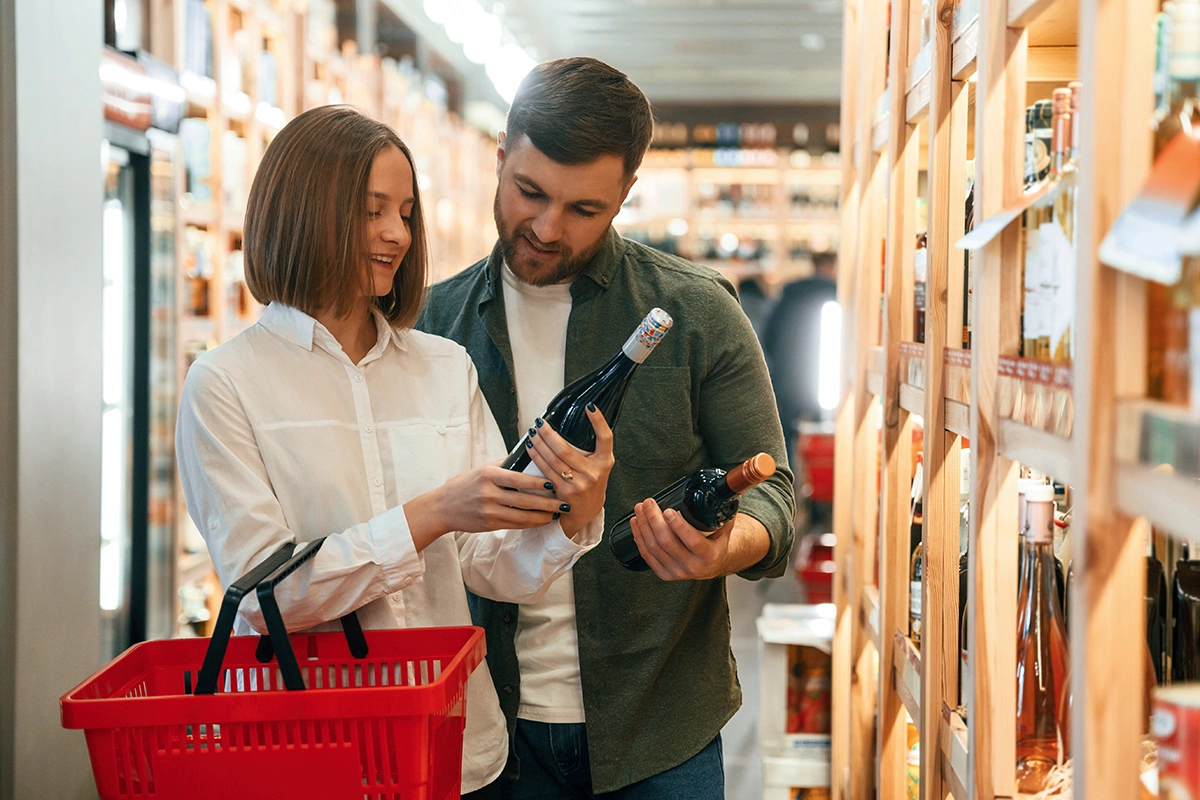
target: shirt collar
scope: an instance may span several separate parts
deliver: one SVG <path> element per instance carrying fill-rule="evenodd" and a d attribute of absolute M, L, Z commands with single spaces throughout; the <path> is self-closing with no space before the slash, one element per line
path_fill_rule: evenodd
<path fill-rule="evenodd" d="M 315 318 L 298 309 L 273 300 L 268 306 L 259 319 L 259 323 L 284 339 L 304 349 L 311 351 L 316 339 L 326 339 L 329 344 L 335 344 L 336 340 Z M 381 353 L 390 341 L 401 351 L 406 351 L 405 332 L 397 329 L 390 323 L 378 308 L 372 307 L 372 314 L 375 319 L 378 334 L 377 342 L 371 353 Z"/>

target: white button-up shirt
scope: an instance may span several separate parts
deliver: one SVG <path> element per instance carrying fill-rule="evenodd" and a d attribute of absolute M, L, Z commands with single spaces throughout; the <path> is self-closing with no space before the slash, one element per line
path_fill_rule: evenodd
<path fill-rule="evenodd" d="M 200 357 L 190 369 L 182 391 L 176 442 L 181 479 L 189 513 L 204 536 L 223 587 L 249 571 L 282 544 L 328 537 L 318 554 L 277 588 L 281 612 L 289 630 L 338 630 L 338 618 L 356 609 L 364 629 L 471 625 L 465 589 L 499 602 L 534 602 L 601 538 L 603 513 L 570 540 L 557 522 L 530 530 L 442 536 L 418 554 L 401 505 L 454 476 L 505 456 L 502 437 L 478 385 L 475 368 L 463 347 L 446 339 L 415 331 L 394 329 L 376 312 L 378 341 L 361 363 L 353 364 L 327 329 L 309 315 L 273 302 L 258 322 L 231 341 Z M 462 791 L 475 791 L 498 777 L 508 756 L 506 727 L 487 668 L 479 668 L 468 681 Z M 246 597 L 234 633 L 266 632 L 254 594 Z"/>

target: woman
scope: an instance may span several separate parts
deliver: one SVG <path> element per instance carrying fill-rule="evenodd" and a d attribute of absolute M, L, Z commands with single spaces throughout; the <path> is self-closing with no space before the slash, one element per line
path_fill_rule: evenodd
<path fill-rule="evenodd" d="M 419 194 L 409 151 L 392 130 L 348 107 L 323 107 L 306 112 L 285 126 L 268 147 L 249 194 L 244 237 L 246 279 L 254 298 L 268 306 L 255 326 L 195 362 L 182 389 L 176 449 L 188 511 L 204 537 L 223 586 L 245 573 L 285 542 L 328 537 L 314 560 L 279 587 L 281 612 L 290 630 L 331 630 L 331 622 L 356 609 L 364 628 L 470 625 L 466 591 L 506 602 L 533 602 L 600 539 L 606 483 L 613 462 L 611 431 L 600 413 L 589 412 L 598 437 L 595 454 L 579 453 L 545 425 L 532 442 L 533 460 L 552 480 L 499 469 L 505 448 L 464 348 L 448 340 L 411 330 L 424 298 L 426 252 Z M 483 668 L 469 678 L 462 791 L 492 790 L 508 755 L 506 730 L 490 675 Z M 266 630 L 256 602 L 248 597 L 235 631 Z"/>

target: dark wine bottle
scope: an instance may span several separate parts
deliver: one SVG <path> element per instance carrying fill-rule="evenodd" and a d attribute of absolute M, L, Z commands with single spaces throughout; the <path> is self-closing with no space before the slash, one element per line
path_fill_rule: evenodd
<path fill-rule="evenodd" d="M 735 517 L 738 511 L 741 494 L 771 477 L 775 472 L 777 464 L 769 454 L 761 453 L 727 472 L 718 468 L 701 469 L 678 480 L 653 497 L 660 509 L 676 509 L 691 526 L 706 533 L 714 531 Z M 649 567 L 641 556 L 631 529 L 631 521 L 634 516 L 633 511 L 611 527 L 607 540 L 614 555 L 628 570 L 645 570 Z"/>
<path fill-rule="evenodd" d="M 1173 589 L 1175 606 L 1175 621 L 1172 672 L 1173 682 L 1188 682 L 1200 680 L 1200 561 L 1194 545 L 1185 544 L 1183 559 L 1176 564 Z"/>
<path fill-rule="evenodd" d="M 1147 633 L 1147 643 L 1154 668 L 1155 681 L 1161 686 L 1165 680 L 1165 676 L 1167 589 L 1164 564 L 1155 555 L 1154 536 L 1152 528 L 1149 532 L 1146 550 L 1146 580 L 1145 599 L 1147 615 L 1146 629 Z"/>
<path fill-rule="evenodd" d="M 586 413 L 586 407 L 592 403 L 603 413 L 609 425 L 615 427 L 631 378 L 636 369 L 659 343 L 673 324 L 672 317 L 660 308 L 654 308 L 646 316 L 618 353 L 603 366 L 569 384 L 550 402 L 542 416 L 567 442 L 582 451 L 591 452 L 595 451 L 595 432 Z M 529 434 L 525 434 L 502 464 L 503 468 L 544 477 L 531 458 L 528 445 Z"/>

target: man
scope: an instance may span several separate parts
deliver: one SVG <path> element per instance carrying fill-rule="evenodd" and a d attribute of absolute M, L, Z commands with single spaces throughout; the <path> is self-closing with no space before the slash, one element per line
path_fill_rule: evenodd
<path fill-rule="evenodd" d="M 464 344 L 478 369 L 480 384 L 510 449 L 562 387 L 610 359 L 649 310 L 659 305 L 674 316 L 675 326 L 632 379 L 615 434 L 615 459 L 604 507 L 608 526 L 681 475 L 705 466 L 731 467 L 763 450 L 781 465 L 776 477 L 745 494 L 737 520 L 707 539 L 676 514 L 645 504 L 639 547 L 654 572 L 627 572 L 604 545 L 578 562 L 572 576 L 556 581 L 543 602 L 518 607 L 473 598 L 474 619 L 487 629 L 488 661 L 509 724 L 512 755 L 502 786 L 505 798 L 607 797 L 704 800 L 724 796 L 719 731 L 742 702 L 732 653 L 724 577 L 735 573 L 750 579 L 782 575 L 792 540 L 793 492 L 768 374 L 754 334 L 728 283 L 712 271 L 625 240 L 611 228 L 650 142 L 653 122 L 648 101 L 625 75 L 594 59 L 574 58 L 541 64 L 522 82 L 499 140 L 495 216 L 500 238 L 490 257 L 433 288 L 419 327 Z"/>
<path fill-rule="evenodd" d="M 817 421 L 823 416 L 818 399 L 819 362 L 822 349 L 831 343 L 821 341 L 821 315 L 824 304 L 837 302 L 837 262 L 835 253 L 820 252 L 813 255 L 814 274 L 786 285 L 762 328 L 762 346 L 769 367 L 778 407 L 789 446 L 789 450 L 796 437 L 798 423 L 802 420 Z M 840 330 L 833 332 L 840 336 Z"/>

